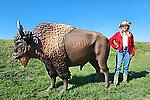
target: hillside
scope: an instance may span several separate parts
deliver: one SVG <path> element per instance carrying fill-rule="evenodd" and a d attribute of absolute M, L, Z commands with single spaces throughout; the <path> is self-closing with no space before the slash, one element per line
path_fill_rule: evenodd
<path fill-rule="evenodd" d="M 0 40 L 0 99 L 3 100 L 11 99 L 18 100 L 29 100 L 38 99 L 43 100 L 47 99 L 52 100 L 61 100 L 59 99 L 66 100 L 111 100 L 149 100 L 150 98 L 150 42 L 137 42 L 135 43 L 136 51 L 136 56 L 132 59 L 129 71 L 129 83 L 126 84 L 121 82 L 120 83 L 117 87 L 114 87 L 112 83 L 115 65 L 115 52 L 112 48 L 110 54 L 108 61 L 108 63 L 110 70 L 110 86 L 107 91 L 106 89 L 105 91 L 103 84 L 104 78 L 102 73 L 100 77 L 100 82 L 92 82 L 95 72 L 93 68 L 92 68 L 90 64 L 86 64 L 81 72 L 78 67 L 71 67 L 70 69 L 72 76 L 72 77 L 69 81 L 69 91 L 62 95 L 58 94 L 62 87 L 62 82 L 60 78 L 57 78 L 57 87 L 59 87 L 54 90 L 46 92 L 45 90 L 49 85 L 50 84 L 49 77 L 43 63 L 42 64 L 39 60 L 33 59 L 31 59 L 27 67 L 23 69 L 20 65 L 19 61 L 14 60 L 12 56 L 13 48 L 13 41 L 9 40 Z M 122 79 L 119 80 L 122 81 Z"/>

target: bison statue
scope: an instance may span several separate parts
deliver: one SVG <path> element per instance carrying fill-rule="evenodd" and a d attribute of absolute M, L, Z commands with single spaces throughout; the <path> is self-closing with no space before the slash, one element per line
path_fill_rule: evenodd
<path fill-rule="evenodd" d="M 69 79 L 71 75 L 69 69 L 69 67 L 78 65 L 82 67 L 88 62 L 95 68 L 96 72 L 96 79 L 100 78 L 99 77 L 100 69 L 103 71 L 105 79 L 105 87 L 107 88 L 109 85 L 109 69 L 107 66 L 107 60 L 109 55 L 110 47 L 108 39 L 103 35 L 97 32 L 79 29 L 69 25 L 66 25 L 58 23 L 50 23 L 50 22 L 38 24 L 33 31 L 24 30 L 22 26 L 18 20 L 17 22 L 18 29 L 18 33 L 15 37 L 14 42 L 15 46 L 14 50 L 13 57 L 20 60 L 22 66 L 25 67 L 30 59 L 31 58 L 36 58 L 40 60 L 45 64 L 48 74 L 49 75 L 51 79 L 51 83 L 47 90 L 51 90 L 55 88 L 56 78 L 58 75 L 63 81 L 63 88 L 60 92 L 66 92 L 68 85 L 68 79 Z"/>

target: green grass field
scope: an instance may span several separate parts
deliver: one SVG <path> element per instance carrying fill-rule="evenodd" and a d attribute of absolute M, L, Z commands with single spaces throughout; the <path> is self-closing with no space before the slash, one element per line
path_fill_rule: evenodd
<path fill-rule="evenodd" d="M 32 100 L 36 99 L 43 100 L 94 100 L 150 100 L 150 43 L 138 42 L 136 42 L 136 56 L 132 59 L 129 71 L 130 71 L 129 78 L 129 83 L 126 84 L 122 82 L 116 87 L 114 87 L 112 83 L 115 66 L 115 51 L 111 49 L 110 55 L 108 60 L 108 64 L 110 69 L 110 86 L 106 91 L 104 88 L 104 78 L 103 73 L 101 73 L 99 82 L 93 82 L 93 78 L 95 74 L 95 70 L 89 63 L 84 66 L 82 71 L 80 71 L 78 66 L 76 67 L 71 67 L 70 69 L 72 76 L 72 77 L 69 81 L 69 91 L 66 93 L 62 95 L 58 92 L 61 90 L 62 86 L 62 82 L 60 78 L 57 78 L 57 82 L 56 86 L 59 87 L 54 90 L 50 91 L 45 91 L 49 85 L 50 83 L 50 79 L 45 68 L 44 64 L 40 62 L 41 61 L 35 59 L 31 59 L 27 67 L 23 69 L 20 65 L 19 61 L 14 61 L 12 55 L 11 57 L 13 50 L 13 42 L 10 40 L 0 40 L 0 100 Z M 122 78 L 120 78 L 120 81 L 122 81 Z"/>

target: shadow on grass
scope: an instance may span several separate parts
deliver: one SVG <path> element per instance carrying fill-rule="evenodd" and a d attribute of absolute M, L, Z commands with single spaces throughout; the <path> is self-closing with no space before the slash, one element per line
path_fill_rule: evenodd
<path fill-rule="evenodd" d="M 128 77 L 128 82 L 134 79 L 145 77 L 148 76 L 146 75 L 150 73 L 147 71 L 142 71 L 138 72 L 130 71 Z M 119 77 L 119 81 L 122 82 L 123 80 L 123 73 L 120 73 Z"/>
<path fill-rule="evenodd" d="M 75 88 L 86 84 L 100 82 L 104 82 L 104 74 L 102 73 L 100 73 L 100 77 L 98 81 L 95 81 L 95 74 L 91 74 L 86 76 L 77 76 L 75 75 L 71 77 L 73 78 L 69 79 L 69 84 L 74 85 L 68 90 Z M 59 81 L 56 85 L 56 87 L 58 87 L 64 84 L 63 83 L 62 80 L 60 83 Z"/>
<path fill-rule="evenodd" d="M 68 90 L 72 89 L 77 88 L 77 87 L 85 85 L 85 84 L 94 83 L 104 82 L 104 74 L 102 73 L 100 73 L 100 77 L 98 81 L 95 81 L 95 74 L 91 74 L 87 76 L 74 76 L 76 75 L 72 76 L 73 77 L 69 80 L 69 84 L 70 84 L 74 85 Z M 128 81 L 130 81 L 134 79 L 139 78 L 146 77 L 149 72 L 147 71 L 143 71 L 137 72 L 131 71 L 130 73 L 129 71 L 129 76 Z M 109 80 L 111 84 L 113 81 L 114 73 L 109 73 Z M 122 82 L 123 78 L 122 76 L 124 75 L 121 73 L 120 72 L 119 81 Z M 63 85 L 63 82 L 62 81 L 57 83 L 57 87 Z"/>
<path fill-rule="evenodd" d="M 138 78 L 146 77 L 149 73 L 148 71 L 144 71 L 136 72 L 133 71 L 129 72 L 129 80 L 130 80 Z"/>

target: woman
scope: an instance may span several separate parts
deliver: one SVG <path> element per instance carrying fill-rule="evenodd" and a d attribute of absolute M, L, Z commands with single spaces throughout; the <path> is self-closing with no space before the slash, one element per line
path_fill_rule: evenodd
<path fill-rule="evenodd" d="M 118 80 L 120 71 L 122 64 L 123 61 L 124 63 L 123 78 L 124 79 L 122 80 L 127 82 L 128 72 L 128 70 L 131 58 L 135 55 L 134 43 L 134 39 L 133 35 L 130 31 L 129 29 L 131 25 L 131 22 L 125 21 L 124 21 L 120 24 L 119 25 L 120 31 L 115 33 L 109 40 L 110 44 L 113 48 L 117 50 L 116 62 L 117 64 L 114 77 L 114 85 L 117 85 L 118 84 Z"/>

